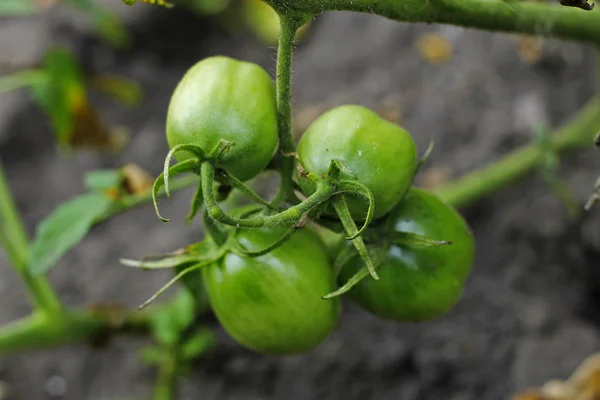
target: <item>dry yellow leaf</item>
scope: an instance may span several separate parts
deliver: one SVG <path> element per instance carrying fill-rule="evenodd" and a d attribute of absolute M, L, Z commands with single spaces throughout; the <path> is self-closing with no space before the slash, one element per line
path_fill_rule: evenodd
<path fill-rule="evenodd" d="M 153 180 L 151 176 L 142 168 L 135 164 L 126 164 L 122 169 L 124 179 L 123 184 L 124 190 L 129 194 L 141 194 L 146 192 L 152 189 L 153 185 Z"/>

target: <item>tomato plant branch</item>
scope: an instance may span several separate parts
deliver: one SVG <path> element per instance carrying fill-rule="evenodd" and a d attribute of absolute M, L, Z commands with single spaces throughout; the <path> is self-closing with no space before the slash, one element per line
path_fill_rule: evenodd
<path fill-rule="evenodd" d="M 17 321 L 0 327 L 0 354 L 4 354 L 28 350 L 54 347 L 78 342 L 99 343 L 108 338 L 111 333 L 118 332 L 137 334 L 148 332 L 148 326 L 147 315 L 136 313 L 129 313 L 122 319 L 113 314 L 107 314 L 77 311 L 66 311 L 61 314 L 50 315 L 38 311 Z"/>
<path fill-rule="evenodd" d="M 35 308 L 50 313 L 55 313 L 60 312 L 61 308 L 60 302 L 54 291 L 44 276 L 33 277 L 27 268 L 29 260 L 29 245 L 27 235 L 18 211 L 15 205 L 1 165 L 0 166 L 0 244 L 4 248 L 8 258 L 15 271 L 20 277 L 24 283 L 33 302 Z"/>
<path fill-rule="evenodd" d="M 444 201 L 457 207 L 465 206 L 521 178 L 537 167 L 543 151 L 540 147 L 534 143 L 517 149 L 489 165 L 468 174 L 452 182 L 446 184 L 434 190 Z M 564 126 L 558 129 L 551 137 L 551 146 L 557 153 L 580 148 L 590 147 L 594 137 L 600 125 L 600 98 L 596 97 L 589 101 L 587 105 L 581 110 L 577 116 Z"/>
<path fill-rule="evenodd" d="M 374 14 L 402 22 L 451 24 L 465 27 L 495 31 L 535 34 L 558 37 L 565 39 L 594 42 L 600 44 L 600 13 L 586 11 L 574 8 L 535 2 L 502 0 L 337 0 L 264 0 L 274 8 L 291 12 L 301 12 L 316 15 L 325 11 L 353 11 Z"/>
<path fill-rule="evenodd" d="M 277 55 L 276 80 L 276 97 L 279 137 L 279 148 L 281 160 L 280 169 L 281 183 L 278 192 L 273 200 L 273 205 L 277 206 L 280 202 L 288 200 L 294 200 L 292 177 L 294 170 L 295 161 L 293 154 L 295 150 L 295 146 L 292 133 L 291 110 L 291 76 L 295 34 L 305 20 L 292 14 L 288 15 L 283 13 L 279 13 L 281 27 Z"/>

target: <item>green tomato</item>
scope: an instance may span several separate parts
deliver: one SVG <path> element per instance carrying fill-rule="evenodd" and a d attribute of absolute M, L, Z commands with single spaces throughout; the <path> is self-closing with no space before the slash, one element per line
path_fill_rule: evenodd
<path fill-rule="evenodd" d="M 380 280 L 365 278 L 349 291 L 348 295 L 353 301 L 377 316 L 402 322 L 418 322 L 432 319 L 447 313 L 459 300 L 465 283 L 473 264 L 475 245 L 471 231 L 461 216 L 451 207 L 429 192 L 413 187 L 385 220 L 386 229 L 402 232 L 410 232 L 436 240 L 445 240 L 453 243 L 436 247 L 408 247 L 400 245 L 391 245 L 385 255 L 385 259 L 377 270 Z M 340 283 L 345 282 L 364 265 L 358 254 L 342 267 L 339 279 Z M 375 251 L 386 251 L 380 246 L 375 246 Z"/>
<path fill-rule="evenodd" d="M 374 218 L 381 217 L 390 211 L 401 199 L 411 184 L 416 169 L 417 153 L 415 144 L 410 134 L 399 126 L 385 120 L 374 112 L 364 107 L 355 105 L 345 105 L 333 109 L 325 113 L 312 123 L 299 141 L 297 150 L 301 165 L 306 171 L 321 176 L 327 173 L 332 159 L 341 159 L 347 171 L 342 171 L 341 178 L 351 179 L 363 184 L 372 191 L 375 201 Z M 347 201 L 352 217 L 357 220 L 365 219 L 367 206 L 365 199 L 354 196 L 347 196 Z M 298 182 L 307 196 L 315 191 L 314 185 L 306 179 L 299 177 Z"/>
<path fill-rule="evenodd" d="M 268 354 L 295 354 L 304 352 L 316 346 L 324 340 L 336 326 L 339 318 L 340 306 L 339 300 L 331 301 L 320 298 L 334 289 L 334 281 L 326 248 L 316 233 L 308 229 L 300 229 L 289 240 L 268 254 L 254 258 L 244 257 L 231 252 L 203 270 L 203 279 L 214 313 L 225 330 L 239 343 L 255 351 Z M 248 251 L 258 251 L 268 247 L 283 236 L 288 228 L 239 229 L 237 236 L 239 243 Z"/>
<path fill-rule="evenodd" d="M 214 56 L 203 60 L 194 65 L 184 76 L 177 86 L 171 98 L 167 116 L 166 133 L 170 148 L 182 144 L 197 144 L 207 155 L 222 139 L 235 143 L 230 151 L 220 158 L 219 165 L 232 175 L 243 181 L 253 178 L 265 169 L 275 152 L 278 141 L 278 130 L 274 83 L 266 72 L 258 65 L 222 56 Z M 183 153 L 184 157 L 178 157 L 179 161 L 189 158 L 191 154 Z"/>

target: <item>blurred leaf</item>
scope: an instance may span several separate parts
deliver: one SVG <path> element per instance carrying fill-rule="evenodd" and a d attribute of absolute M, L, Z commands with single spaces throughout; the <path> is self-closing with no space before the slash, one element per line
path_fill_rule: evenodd
<path fill-rule="evenodd" d="M 139 195 L 150 191 L 153 187 L 154 179 L 143 169 L 137 165 L 130 162 L 121 169 L 123 176 L 123 188 L 127 194 Z"/>
<path fill-rule="evenodd" d="M 116 47 L 125 47 L 129 45 L 130 41 L 130 37 L 125 28 L 117 16 L 112 12 L 103 7 L 93 0 L 62 0 L 67 4 L 69 4 L 88 15 L 93 21 L 98 31 L 102 37 Z"/>
<path fill-rule="evenodd" d="M 134 106 L 140 103 L 143 96 L 141 86 L 135 81 L 123 77 L 108 75 L 102 75 L 90 79 L 89 83 L 91 87 L 98 91 L 110 96 L 128 106 Z"/>
<path fill-rule="evenodd" d="M 162 6 L 168 8 L 170 8 L 174 6 L 173 4 L 166 0 L 122 0 L 125 4 L 130 6 L 138 2 L 155 5 Z"/>
<path fill-rule="evenodd" d="M 47 74 L 41 70 L 26 70 L 9 75 L 0 77 L 0 93 L 13 91 L 22 88 L 30 88 L 36 85 L 44 83 L 48 78 Z"/>
<path fill-rule="evenodd" d="M 232 0 L 180 0 L 177 4 L 182 4 L 192 11 L 199 15 L 203 16 L 210 15 L 214 15 L 224 12 L 230 4 Z"/>
<path fill-rule="evenodd" d="M 0 16 L 23 16 L 33 14 L 39 11 L 36 0 L 0 0 Z"/>
<path fill-rule="evenodd" d="M 214 345 L 215 341 L 213 333 L 210 330 L 203 328 L 197 330 L 194 334 L 181 345 L 180 351 L 181 357 L 185 360 L 191 360 L 196 358 L 207 350 Z"/>
<path fill-rule="evenodd" d="M 88 190 L 101 193 L 109 189 L 118 188 L 121 184 L 123 180 L 123 175 L 121 170 L 94 170 L 86 173 L 84 177 L 84 184 Z"/>
<path fill-rule="evenodd" d="M 165 351 L 162 347 L 156 346 L 149 346 L 141 349 L 140 354 L 141 358 L 144 363 L 154 365 L 158 365 L 164 362 L 166 356 Z"/>
<path fill-rule="evenodd" d="M 32 245 L 29 270 L 34 275 L 43 274 L 50 270 L 63 255 L 85 237 L 95 220 L 107 212 L 112 204 L 110 199 L 100 194 L 85 194 L 63 204 L 37 226 L 35 238 Z"/>
<path fill-rule="evenodd" d="M 107 151 L 111 152 L 120 151 L 128 142 L 129 136 L 126 130 L 112 129 L 105 124 L 96 110 L 86 101 L 74 110 L 74 123 L 73 130 L 68 143 L 69 147 L 75 148 Z"/>
<path fill-rule="evenodd" d="M 184 330 L 194 321 L 195 315 L 194 297 L 187 290 L 180 290 L 170 302 L 156 309 L 152 315 L 151 325 L 154 338 L 160 343 L 166 345 L 173 346 L 178 343 Z"/>
<path fill-rule="evenodd" d="M 83 81 L 83 74 L 70 54 L 65 50 L 57 48 L 49 51 L 44 59 L 44 66 L 48 79 L 42 81 L 32 87 L 32 92 L 34 97 L 45 111 L 51 121 L 57 143 L 62 146 L 68 145 L 71 138 L 74 125 L 74 111 L 87 102 L 87 96 Z"/>

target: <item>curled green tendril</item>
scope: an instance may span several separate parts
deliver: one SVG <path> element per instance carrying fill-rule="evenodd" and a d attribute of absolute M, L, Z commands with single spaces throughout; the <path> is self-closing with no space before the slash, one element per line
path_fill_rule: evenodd
<path fill-rule="evenodd" d="M 194 172 L 198 173 L 199 167 L 198 160 L 194 159 L 190 159 L 179 163 L 168 169 L 167 174 L 172 177 L 176 176 L 183 173 L 190 172 Z M 164 222 L 169 222 L 170 220 L 162 217 L 159 211 L 157 198 L 159 190 L 165 185 L 165 176 L 163 172 L 156 179 L 153 185 L 152 194 L 152 198 L 155 211 L 160 220 Z"/>
<path fill-rule="evenodd" d="M 175 154 L 181 152 L 186 151 L 191 153 L 195 155 L 197 159 L 196 163 L 206 160 L 206 157 L 203 150 L 199 146 L 191 144 L 182 144 L 173 147 L 168 153 L 164 163 L 164 167 L 163 171 L 164 179 L 165 192 L 168 198 L 171 198 L 170 188 L 169 190 L 170 172 L 171 160 L 173 159 Z"/>

